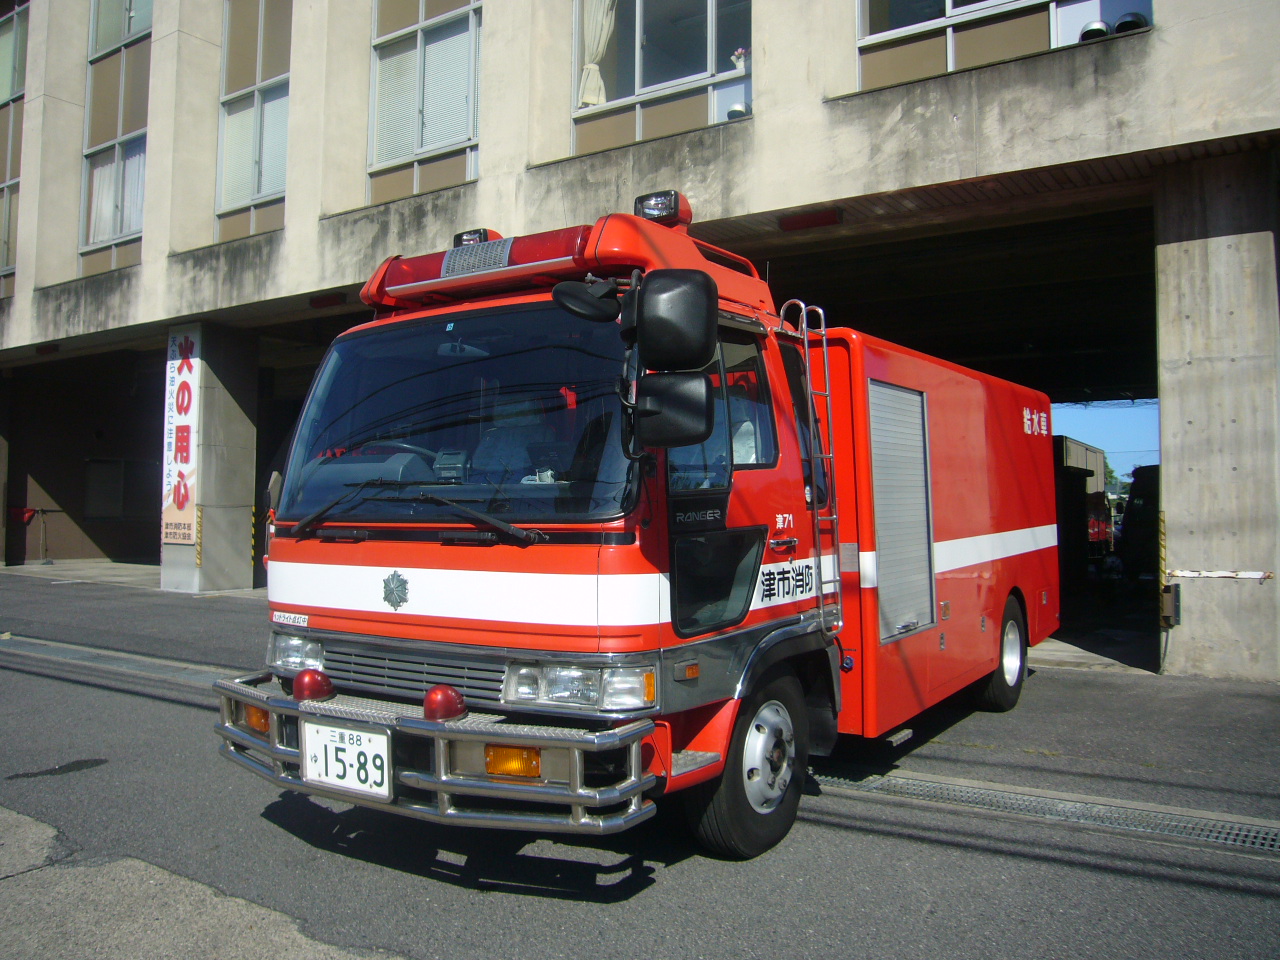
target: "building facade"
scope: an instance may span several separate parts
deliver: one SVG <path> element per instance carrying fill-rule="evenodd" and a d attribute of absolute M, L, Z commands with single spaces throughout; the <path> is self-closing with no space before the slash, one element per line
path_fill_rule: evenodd
<path fill-rule="evenodd" d="M 197 591 L 248 586 L 258 571 L 265 478 L 279 465 L 310 377 L 332 336 L 366 317 L 358 288 L 385 257 L 447 248 L 455 232 L 485 225 L 507 236 L 590 222 L 653 189 L 678 188 L 693 202 L 695 235 L 751 258 L 780 294 L 824 305 L 829 318 L 1045 390 L 1053 400 L 1160 400 L 1164 569 L 1180 590 L 1180 621 L 1162 632 L 1166 671 L 1280 680 L 1280 562 L 1280 309 L 1277 304 L 1277 147 L 1280 143 L 1280 4 L 1259 0 L 854 0 L 9 0 L 0 7 L 0 465 L 6 564 L 94 556 L 159 561 L 165 587 Z"/>

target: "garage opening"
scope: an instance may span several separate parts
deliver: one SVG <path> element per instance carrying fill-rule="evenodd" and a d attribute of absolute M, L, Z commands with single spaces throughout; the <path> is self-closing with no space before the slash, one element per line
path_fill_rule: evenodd
<path fill-rule="evenodd" d="M 959 230 L 902 240 L 860 238 L 771 252 L 759 246 L 749 253 L 767 275 L 779 303 L 793 297 L 824 307 L 830 325 L 846 326 L 1043 391 L 1060 411 L 1104 411 L 1127 407 L 1158 411 L 1153 211 L 1149 204 L 1031 223 Z M 1139 500 L 1144 506 L 1126 534 L 1123 511 L 1133 462 L 1127 450 L 1103 451 L 1109 458 L 1086 466 L 1069 451 L 1096 443 L 1060 441 L 1059 490 L 1063 618 L 1058 640 L 1128 665 L 1153 671 L 1159 668 L 1159 598 L 1153 550 L 1159 530 L 1137 517 L 1159 517 L 1151 473 L 1139 474 Z M 1105 462 L 1122 469 L 1106 494 Z"/>
<path fill-rule="evenodd" d="M 106 559 L 153 564 L 159 562 L 163 392 L 164 354 L 162 350 L 126 350 L 36 364 L 5 371 L 8 455 L 4 562 L 15 565 L 61 559 Z"/>

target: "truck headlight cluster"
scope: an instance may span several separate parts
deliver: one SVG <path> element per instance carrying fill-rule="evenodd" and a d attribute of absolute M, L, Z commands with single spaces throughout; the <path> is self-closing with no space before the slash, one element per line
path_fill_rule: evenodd
<path fill-rule="evenodd" d="M 284 634 L 273 633 L 269 639 L 267 655 L 267 666 L 291 673 L 295 673 L 305 669 L 313 669 L 322 670 L 324 665 L 323 654 L 323 647 L 320 642 Z"/>
<path fill-rule="evenodd" d="M 637 710 L 654 706 L 656 702 L 656 681 L 654 668 L 650 665 L 594 667 L 575 665 L 511 663 L 507 667 L 503 690 L 503 702 L 515 705 L 576 706 L 605 711 Z"/>

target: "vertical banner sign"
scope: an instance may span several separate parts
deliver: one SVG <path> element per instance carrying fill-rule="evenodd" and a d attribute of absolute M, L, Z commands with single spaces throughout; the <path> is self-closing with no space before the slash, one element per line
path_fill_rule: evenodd
<path fill-rule="evenodd" d="M 167 358 L 164 433 L 164 463 L 162 517 L 162 543 L 197 544 L 196 507 L 195 503 L 201 364 L 201 329 L 199 325 L 172 328 L 169 333 Z"/>

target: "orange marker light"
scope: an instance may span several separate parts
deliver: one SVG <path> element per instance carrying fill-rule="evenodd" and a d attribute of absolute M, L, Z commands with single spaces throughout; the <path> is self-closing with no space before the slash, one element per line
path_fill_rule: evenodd
<path fill-rule="evenodd" d="M 256 731 L 263 734 L 269 734 L 269 712 L 265 709 L 254 705 L 244 704 L 244 719 L 247 726 Z"/>
<path fill-rule="evenodd" d="M 486 744 L 485 751 L 486 772 L 491 775 L 533 778 L 540 776 L 540 748 L 534 748 Z"/>

